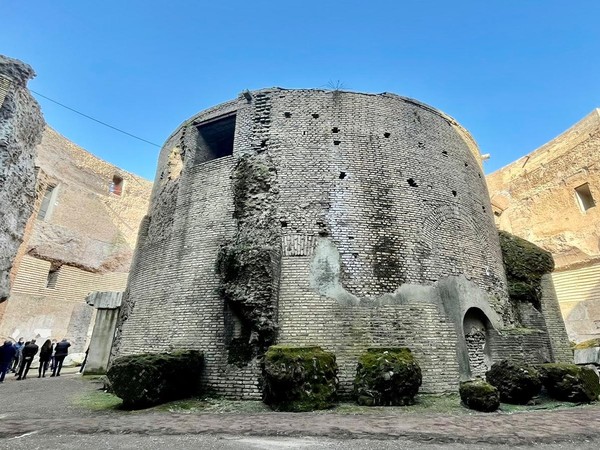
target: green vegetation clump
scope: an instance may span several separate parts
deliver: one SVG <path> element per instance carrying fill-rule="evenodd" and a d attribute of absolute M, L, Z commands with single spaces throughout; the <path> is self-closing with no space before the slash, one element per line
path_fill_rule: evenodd
<path fill-rule="evenodd" d="M 573 349 L 576 350 L 587 349 L 589 348 L 600 347 L 600 338 L 596 338 L 588 340 L 587 340 L 574 345 L 573 344 Z"/>
<path fill-rule="evenodd" d="M 520 302 L 529 302 L 539 309 L 541 300 L 541 280 L 542 276 L 553 271 L 554 267 L 554 262 L 550 253 L 530 242 L 506 232 L 500 230 L 499 235 L 503 261 L 507 278 L 509 295 L 512 300 Z"/>
<path fill-rule="evenodd" d="M 337 375 L 338 370 L 334 354 L 323 350 L 319 347 L 292 347 L 277 345 L 269 348 L 264 357 L 263 375 L 264 379 L 263 392 L 263 401 L 273 409 L 279 411 L 289 411 L 298 412 L 325 409 L 333 407 L 337 401 L 338 380 Z"/>
<path fill-rule="evenodd" d="M 491 368 L 486 374 L 487 382 L 497 388 L 502 402 L 514 404 L 526 404 L 534 397 L 540 393 L 542 385 L 539 373 L 535 368 L 526 364 L 513 362 L 508 360 L 503 360 L 493 364 Z"/>
<path fill-rule="evenodd" d="M 117 358 L 108 371 L 107 375 L 114 394 L 123 400 L 123 407 L 130 409 L 139 409 L 177 399 L 189 397 L 198 393 L 200 376 L 203 360 L 203 356 L 201 352 L 194 350 L 183 350 L 169 353 L 138 354 Z"/>
<path fill-rule="evenodd" d="M 360 356 L 358 363 L 357 372 L 354 383 L 354 394 L 358 403 L 367 406 L 400 406 L 414 404 L 414 399 L 422 382 L 421 370 L 409 348 L 372 348 Z"/>
<path fill-rule="evenodd" d="M 459 389 L 460 396 L 463 403 L 467 408 L 483 412 L 492 412 L 497 410 L 500 405 L 500 396 L 497 388 L 490 384 L 481 380 L 462 382 Z"/>
<path fill-rule="evenodd" d="M 550 364 L 544 364 L 539 366 L 542 381 L 549 395 L 558 400 L 578 403 L 583 402 L 587 403 L 598 400 L 600 393 L 600 385 L 598 375 L 590 368 L 578 366 L 574 364 L 560 363 L 552 363 Z"/>

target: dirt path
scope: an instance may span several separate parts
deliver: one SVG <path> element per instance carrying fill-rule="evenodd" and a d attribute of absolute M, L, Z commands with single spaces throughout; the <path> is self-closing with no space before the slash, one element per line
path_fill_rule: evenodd
<path fill-rule="evenodd" d="M 596 405 L 566 410 L 543 411 L 509 414 L 497 413 L 487 414 L 479 413 L 457 416 L 438 414 L 362 414 L 276 413 L 272 412 L 247 414 L 184 414 L 152 410 L 135 412 L 115 411 L 96 412 L 73 405 L 73 398 L 95 389 L 97 385 L 71 374 L 59 378 L 31 379 L 19 382 L 10 379 L 0 386 L 0 398 L 2 405 L 0 416 L 0 438 L 8 438 L 30 433 L 53 435 L 62 434 L 78 435 L 99 434 L 183 435 L 205 433 L 219 435 L 274 436 L 308 436 L 338 438 L 409 439 L 424 442 L 442 442 L 528 444 L 534 442 L 551 442 L 597 440 L 600 427 L 600 406 Z"/>

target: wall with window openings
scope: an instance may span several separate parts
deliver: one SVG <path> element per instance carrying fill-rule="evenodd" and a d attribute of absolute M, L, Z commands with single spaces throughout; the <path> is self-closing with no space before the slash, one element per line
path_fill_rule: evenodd
<path fill-rule="evenodd" d="M 37 150 L 37 172 L 36 201 L 15 266 L 15 284 L 0 316 L 0 338 L 22 336 L 26 338 L 51 336 L 55 338 L 68 337 L 74 344 L 73 351 L 84 351 L 93 309 L 85 304 L 85 296 L 93 290 L 122 291 L 125 286 L 141 220 L 147 209 L 152 183 L 94 157 L 47 126 Z"/>
<path fill-rule="evenodd" d="M 497 225 L 502 229 L 526 239 L 551 252 L 557 265 L 553 277 L 559 302 L 570 339 L 580 341 L 600 336 L 600 283 L 597 278 L 600 273 L 600 209 L 597 205 L 600 200 L 600 110 L 596 109 L 572 127 L 551 141 L 524 157 L 488 176 L 487 180 Z"/>

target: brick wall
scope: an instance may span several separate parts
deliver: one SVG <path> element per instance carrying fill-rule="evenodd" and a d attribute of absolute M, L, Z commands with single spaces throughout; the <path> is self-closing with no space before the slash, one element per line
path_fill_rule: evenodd
<path fill-rule="evenodd" d="M 205 386 L 223 395 L 258 397 L 260 390 L 257 359 L 243 367 L 228 364 L 226 346 L 226 306 L 220 297 L 215 262 L 219 246 L 236 235 L 231 175 L 241 155 L 267 155 L 277 177 L 268 194 L 268 208 L 274 207 L 282 250 L 278 304 L 279 342 L 297 345 L 319 345 L 337 354 L 342 392 L 349 393 L 358 354 L 369 346 L 409 346 L 414 352 L 424 372 L 423 392 L 454 391 L 458 383 L 457 330 L 462 330 L 462 315 L 446 312 L 451 306 L 432 290 L 437 281 L 462 275 L 489 303 L 505 327 L 516 323 L 508 302 L 498 239 L 478 155 L 467 135 L 451 118 L 417 102 L 389 94 L 375 95 L 320 91 L 291 91 L 274 89 L 254 92 L 250 101 L 243 97 L 202 113 L 188 121 L 170 137 L 161 152 L 149 214 L 143 225 L 119 323 L 113 356 L 181 347 L 199 348 L 206 353 Z M 201 155 L 197 157 L 199 123 L 232 112 L 236 113 L 234 155 L 208 161 Z M 395 296 L 399 287 L 426 286 L 432 296 Z M 458 310 L 468 303 L 467 292 L 449 290 Z M 334 249 L 328 257 L 318 253 L 318 244 L 328 248 Z"/>

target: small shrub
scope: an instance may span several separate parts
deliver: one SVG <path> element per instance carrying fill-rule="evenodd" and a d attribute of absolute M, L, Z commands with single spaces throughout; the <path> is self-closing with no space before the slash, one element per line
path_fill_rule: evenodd
<path fill-rule="evenodd" d="M 368 350 L 359 358 L 356 377 L 354 383 L 354 392 L 357 402 L 361 405 L 371 406 L 406 405 L 414 404 L 414 398 L 422 382 L 421 370 L 409 348 L 374 348 Z"/>
<path fill-rule="evenodd" d="M 263 389 L 263 401 L 273 409 L 279 411 L 309 411 L 329 408 L 335 405 L 337 398 L 338 381 L 336 360 L 334 354 L 323 350 L 319 347 L 291 347 L 276 345 L 269 348 L 265 355 L 263 369 L 264 384 Z"/>
<path fill-rule="evenodd" d="M 526 404 L 535 396 L 539 394 L 542 386 L 539 373 L 536 369 L 526 364 L 518 363 L 507 360 L 503 360 L 493 364 L 491 368 L 486 374 L 487 382 L 499 389 L 500 401 L 513 404 Z"/>
<path fill-rule="evenodd" d="M 201 368 L 203 357 L 201 352 L 193 350 L 185 350 L 168 353 L 142 354 L 118 357 L 108 371 L 107 375 L 114 394 L 122 399 L 124 407 L 134 409 L 142 408 L 169 401 L 188 397 L 198 393 Z"/>
<path fill-rule="evenodd" d="M 462 401 L 465 406 L 471 409 L 483 412 L 492 412 L 498 410 L 500 403 L 500 396 L 497 388 L 488 383 L 481 380 L 476 380 L 474 381 L 468 381 L 460 384 L 459 392 Z"/>
<path fill-rule="evenodd" d="M 587 402 L 596 401 L 600 394 L 600 385 L 598 376 L 592 369 L 585 367 L 581 367 L 574 364 L 557 363 L 551 364 L 544 364 L 539 367 L 542 381 L 550 396 L 558 400 L 573 402 Z"/>

